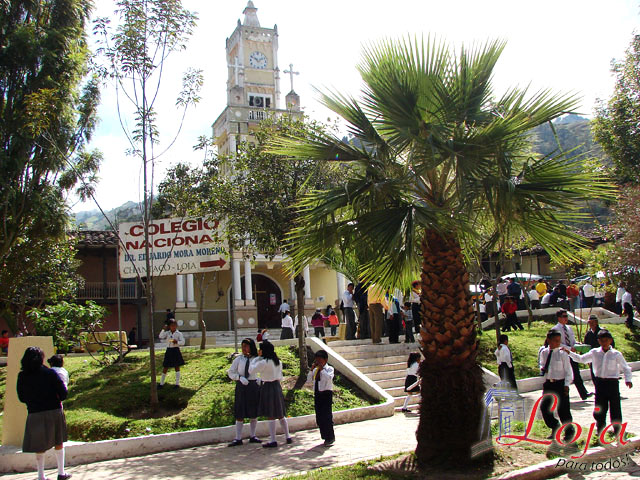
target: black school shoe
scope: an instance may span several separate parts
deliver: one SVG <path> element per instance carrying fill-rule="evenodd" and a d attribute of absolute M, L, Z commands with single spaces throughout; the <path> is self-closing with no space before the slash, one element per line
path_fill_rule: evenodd
<path fill-rule="evenodd" d="M 73 476 L 70 474 L 65 474 L 63 475 L 59 475 L 57 476 L 57 480 L 67 480 Z"/>
<path fill-rule="evenodd" d="M 331 446 L 335 443 L 335 439 L 330 439 L 332 440 L 325 440 L 324 445 L 325 446 Z"/>
<path fill-rule="evenodd" d="M 286 443 L 288 444 L 292 444 L 293 441 L 291 437 L 289 437 L 286 439 Z"/>
<path fill-rule="evenodd" d="M 277 442 L 268 442 L 270 443 L 266 443 L 262 444 L 262 447 L 265 448 L 276 448 L 278 446 Z"/>
<path fill-rule="evenodd" d="M 243 442 L 242 440 L 235 439 L 227 445 L 229 446 L 227 447 L 233 447 L 238 446 L 243 444 Z"/>
<path fill-rule="evenodd" d="M 261 441 L 258 437 L 254 436 L 249 438 L 249 443 L 261 443 Z"/>

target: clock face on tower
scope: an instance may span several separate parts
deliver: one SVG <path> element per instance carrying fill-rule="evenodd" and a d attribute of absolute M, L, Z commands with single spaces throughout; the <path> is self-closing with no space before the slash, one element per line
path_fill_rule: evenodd
<path fill-rule="evenodd" d="M 258 69 L 265 69 L 267 66 L 267 57 L 262 53 L 258 51 L 255 51 L 250 54 L 249 59 L 249 63 L 251 67 Z"/>

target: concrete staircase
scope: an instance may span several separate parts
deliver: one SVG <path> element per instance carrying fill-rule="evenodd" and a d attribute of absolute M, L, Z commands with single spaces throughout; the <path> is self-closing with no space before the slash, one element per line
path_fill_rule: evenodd
<path fill-rule="evenodd" d="M 394 398 L 396 410 L 401 410 L 405 398 L 404 385 L 406 376 L 407 360 L 410 352 L 418 352 L 418 343 L 410 343 L 388 344 L 388 338 L 383 338 L 383 344 L 373 345 L 370 340 L 332 341 L 328 343 L 330 347 L 382 388 Z M 409 408 L 417 406 L 420 400 L 420 395 L 413 395 L 409 402 Z M 401 342 L 405 340 L 401 336 Z"/>

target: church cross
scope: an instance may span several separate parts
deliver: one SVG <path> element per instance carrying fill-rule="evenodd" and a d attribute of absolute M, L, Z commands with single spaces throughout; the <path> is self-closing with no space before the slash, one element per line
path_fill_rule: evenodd
<path fill-rule="evenodd" d="M 235 72 L 235 85 L 239 85 L 239 71 L 241 67 L 239 63 L 239 59 L 236 55 L 234 62 L 234 64 L 228 65 L 229 68 L 233 68 Z"/>
<path fill-rule="evenodd" d="M 293 75 L 299 75 L 300 72 L 297 72 L 293 71 L 293 64 L 290 64 L 289 66 L 289 70 L 285 70 L 284 73 L 290 75 L 291 90 L 292 92 L 294 91 L 293 82 Z"/>

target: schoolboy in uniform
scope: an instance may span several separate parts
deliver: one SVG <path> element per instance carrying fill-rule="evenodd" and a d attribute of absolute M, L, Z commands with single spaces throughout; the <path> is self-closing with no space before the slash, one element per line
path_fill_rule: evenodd
<path fill-rule="evenodd" d="M 539 353 L 541 374 L 544 378 L 543 389 L 543 395 L 546 395 L 539 406 L 546 425 L 552 430 L 552 434 L 547 438 L 553 439 L 558 429 L 563 425 L 572 421 L 569 398 L 569 387 L 573 380 L 573 372 L 568 354 L 561 348 L 562 334 L 556 330 L 552 329 L 547 334 L 548 346 Z M 574 437 L 574 429 L 572 425 L 564 429 L 565 443 Z M 549 393 L 557 396 L 558 406 L 557 410 L 560 421 L 556 419 L 551 410 L 553 403 L 553 397 Z"/>
<path fill-rule="evenodd" d="M 572 352 L 567 353 L 575 362 L 592 364 L 594 374 L 595 396 L 595 406 L 593 416 L 596 422 L 599 435 L 605 427 L 607 411 L 610 410 L 610 419 L 617 437 L 622 421 L 622 416 L 618 376 L 621 369 L 624 373 L 625 383 L 628 388 L 632 388 L 632 371 L 621 353 L 612 347 L 613 337 L 609 331 L 601 329 L 598 333 L 599 348 L 593 349 L 582 355 Z"/>
<path fill-rule="evenodd" d="M 328 358 L 328 353 L 324 350 L 318 350 L 315 354 L 315 359 L 308 374 L 307 383 L 314 382 L 314 404 L 316 415 L 316 421 L 320 430 L 321 437 L 324 441 L 324 446 L 330 446 L 335 442 L 335 438 L 333 426 L 332 407 L 333 389 L 334 368 L 327 364 Z"/>
<path fill-rule="evenodd" d="M 557 321 L 558 323 L 552 328 L 561 334 L 561 345 L 570 350 L 574 349 L 576 341 L 573 329 L 567 325 L 568 321 L 568 311 L 561 309 L 556 312 Z M 573 374 L 574 384 L 582 400 L 585 400 L 593 395 L 593 393 L 587 391 L 581 376 L 578 364 L 572 360 L 570 360 Z"/>
<path fill-rule="evenodd" d="M 508 346 L 509 340 L 507 335 L 502 334 L 499 339 L 500 343 L 494 353 L 495 353 L 499 369 L 499 375 L 502 382 L 507 382 L 513 390 L 517 392 L 517 385 L 516 381 L 512 355 Z"/>

